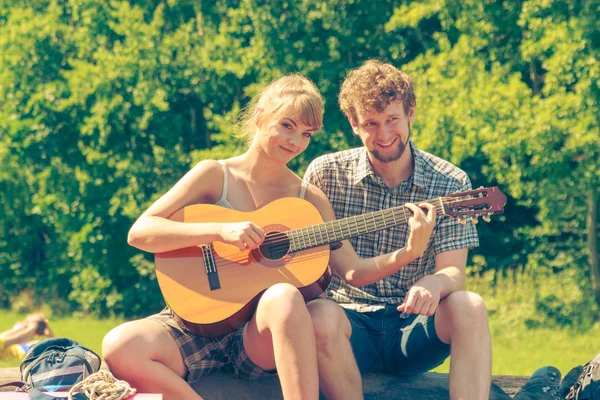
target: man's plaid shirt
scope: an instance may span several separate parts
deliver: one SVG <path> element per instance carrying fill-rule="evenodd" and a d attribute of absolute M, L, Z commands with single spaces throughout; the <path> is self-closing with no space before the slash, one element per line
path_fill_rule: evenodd
<path fill-rule="evenodd" d="M 414 174 L 394 189 L 389 189 L 381 178 L 375 174 L 368 159 L 366 148 L 362 147 L 322 156 L 313 161 L 309 166 L 304 178 L 308 182 L 320 188 L 328 197 L 338 219 L 403 205 L 408 202 L 415 203 L 457 192 L 471 189 L 471 183 L 466 173 L 450 163 L 420 150 L 410 140 L 410 146 L 414 159 Z M 479 242 L 475 227 L 472 222 L 462 225 L 457 220 L 438 214 L 437 222 L 428 245 L 423 256 L 405 266 L 395 273 L 375 283 L 358 288 L 349 285 L 334 273 L 326 295 L 347 308 L 363 312 L 379 310 L 384 307 L 384 303 L 393 304 L 400 304 L 412 285 L 424 276 L 435 272 L 435 256 L 440 253 L 457 249 L 478 247 Z M 401 225 L 350 239 L 359 257 L 367 258 L 389 253 L 405 246 L 410 230 L 407 224 Z"/>

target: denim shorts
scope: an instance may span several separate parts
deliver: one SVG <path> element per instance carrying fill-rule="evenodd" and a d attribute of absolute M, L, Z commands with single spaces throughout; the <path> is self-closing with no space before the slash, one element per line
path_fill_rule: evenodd
<path fill-rule="evenodd" d="M 396 305 L 387 304 L 384 309 L 371 312 L 359 312 L 352 310 L 344 309 L 351 323 L 352 331 L 350 341 L 360 372 L 382 371 L 388 373 L 400 375 L 411 375 L 426 372 L 440 365 L 450 354 L 450 345 L 442 342 L 437 335 L 434 325 L 434 316 L 431 317 L 413 314 L 406 318 L 400 318 L 400 312 L 396 310 Z"/>
<path fill-rule="evenodd" d="M 171 310 L 167 308 L 160 313 L 147 317 L 161 324 L 171 335 L 179 348 L 188 372 L 186 379 L 188 383 L 192 384 L 202 377 L 217 371 L 223 371 L 237 378 L 244 379 L 253 379 L 276 374 L 276 370 L 267 371 L 263 370 L 251 361 L 243 345 L 243 326 L 235 331 L 220 337 L 202 337 L 194 335 L 185 327 L 180 325 L 174 318 Z"/>

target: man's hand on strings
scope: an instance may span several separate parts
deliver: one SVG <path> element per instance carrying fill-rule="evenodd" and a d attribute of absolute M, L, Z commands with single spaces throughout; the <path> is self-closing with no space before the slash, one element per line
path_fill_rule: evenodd
<path fill-rule="evenodd" d="M 431 234 L 436 223 L 436 208 L 432 205 L 428 203 L 420 203 L 418 206 L 412 203 L 408 203 L 404 206 L 412 211 L 413 215 L 409 218 L 408 223 L 410 229 L 410 233 L 406 248 L 407 252 L 412 255 L 413 258 L 417 258 L 423 255 L 430 238 Z M 427 213 L 426 215 L 422 208 L 427 208 Z"/>

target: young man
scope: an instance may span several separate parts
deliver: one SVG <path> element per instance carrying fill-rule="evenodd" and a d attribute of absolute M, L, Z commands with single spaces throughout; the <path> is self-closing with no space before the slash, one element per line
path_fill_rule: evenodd
<path fill-rule="evenodd" d="M 398 267 L 381 280 L 380 270 L 361 271 L 358 280 L 350 265 L 333 277 L 327 293 L 329 298 L 340 304 L 342 309 L 330 300 L 318 300 L 309 304 L 317 339 L 320 388 L 328 399 L 362 399 L 360 372 L 381 371 L 398 374 L 414 374 L 427 371 L 440 364 L 450 355 L 450 395 L 452 399 L 489 399 L 491 375 L 491 347 L 485 304 L 479 295 L 464 291 L 465 271 L 468 249 L 478 246 L 477 232 L 471 222 L 464 225 L 448 217 L 436 217 L 429 204 L 420 203 L 427 213 L 416 213 L 409 226 L 402 225 L 351 239 L 356 251 L 363 258 L 385 254 L 405 244 L 408 254 L 415 224 L 435 224 L 428 243 L 410 262 Z M 320 157 L 309 166 L 304 179 L 321 189 L 330 200 L 338 219 L 411 203 L 415 203 L 471 188 L 471 183 L 464 172 L 448 162 L 419 150 L 410 139 L 410 125 L 414 122 L 416 101 L 411 77 L 391 65 L 372 60 L 350 73 L 343 83 L 340 95 L 340 106 L 348 118 L 354 132 L 363 141 L 363 147 Z"/>

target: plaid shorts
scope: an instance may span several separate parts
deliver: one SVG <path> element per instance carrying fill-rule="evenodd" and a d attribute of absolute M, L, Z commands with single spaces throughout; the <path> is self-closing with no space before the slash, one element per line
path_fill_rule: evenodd
<path fill-rule="evenodd" d="M 147 318 L 158 322 L 170 333 L 180 350 L 185 364 L 188 370 L 186 381 L 191 384 L 199 379 L 216 371 L 223 371 L 237 378 L 246 379 L 253 379 L 276 374 L 276 370 L 267 371 L 263 370 L 250 360 L 243 346 L 243 327 L 224 336 L 207 338 L 194 335 L 185 327 L 180 325 L 173 317 L 172 311 L 166 307 L 163 311 Z"/>

